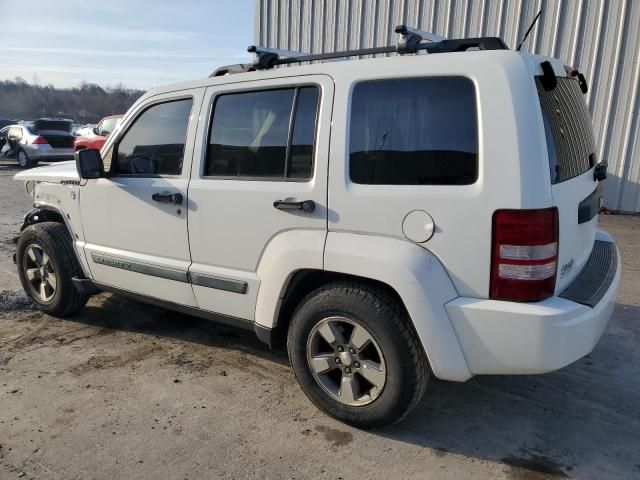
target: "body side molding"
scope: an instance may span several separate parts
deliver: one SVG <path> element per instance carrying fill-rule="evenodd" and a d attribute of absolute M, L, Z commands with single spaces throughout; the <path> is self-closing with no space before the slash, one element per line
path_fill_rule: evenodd
<path fill-rule="evenodd" d="M 175 269 L 136 261 L 117 256 L 91 252 L 91 258 L 94 263 L 130 271 L 143 274 L 167 279 L 206 287 L 241 294 L 246 294 L 248 286 L 246 281 L 207 275 L 196 273 L 191 273 L 185 270 Z"/>

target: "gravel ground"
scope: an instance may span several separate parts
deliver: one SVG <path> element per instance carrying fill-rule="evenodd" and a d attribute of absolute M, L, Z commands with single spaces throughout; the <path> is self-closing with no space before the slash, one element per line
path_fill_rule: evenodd
<path fill-rule="evenodd" d="M 622 253 L 624 276 L 618 304 L 609 327 L 593 353 L 559 372 L 538 376 L 476 377 L 463 384 L 434 381 L 419 407 L 399 426 L 376 432 L 358 431 L 318 413 L 297 386 L 285 355 L 272 352 L 245 332 L 105 294 L 94 297 L 82 313 L 71 320 L 57 320 L 32 310 L 20 288 L 10 257 L 14 247 L 10 242 L 30 204 L 21 186 L 10 180 L 16 170 L 5 162 L 0 165 L 0 433 L 0 478 L 79 479 L 143 478 L 147 479 L 250 478 L 332 479 L 375 478 L 465 479 L 488 478 L 529 480 L 554 478 L 609 479 L 640 479 L 640 217 L 602 216 L 601 225 L 615 236 Z"/>

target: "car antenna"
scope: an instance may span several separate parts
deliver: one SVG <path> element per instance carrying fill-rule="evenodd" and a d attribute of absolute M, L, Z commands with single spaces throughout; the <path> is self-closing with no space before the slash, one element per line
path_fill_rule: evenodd
<path fill-rule="evenodd" d="M 526 40 L 530 33 L 532 29 L 538 20 L 542 12 L 542 9 L 540 9 L 536 16 L 533 20 L 531 24 L 525 34 L 523 38 L 519 44 L 516 49 L 516 51 L 520 51 L 521 48 L 525 40 Z"/>

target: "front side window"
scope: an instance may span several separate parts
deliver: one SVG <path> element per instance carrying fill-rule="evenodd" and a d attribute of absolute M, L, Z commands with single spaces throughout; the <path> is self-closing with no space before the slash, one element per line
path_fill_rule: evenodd
<path fill-rule="evenodd" d="M 221 95 L 216 99 L 209 137 L 205 175 L 223 177 L 284 179 L 289 178 L 309 179 L 312 175 L 313 154 L 319 93 L 317 87 L 302 87 L 227 94 Z"/>
<path fill-rule="evenodd" d="M 380 80 L 360 82 L 353 88 L 350 129 L 350 175 L 353 182 L 362 184 L 411 185 L 465 185 L 475 183 L 478 175 L 478 144 L 476 99 L 474 85 L 469 79 L 462 77 L 427 77 L 419 78 Z"/>
<path fill-rule="evenodd" d="M 191 98 L 154 105 L 148 108 L 139 116 L 118 142 L 114 150 L 110 173 L 117 175 L 181 175 L 187 130 L 193 102 Z"/>

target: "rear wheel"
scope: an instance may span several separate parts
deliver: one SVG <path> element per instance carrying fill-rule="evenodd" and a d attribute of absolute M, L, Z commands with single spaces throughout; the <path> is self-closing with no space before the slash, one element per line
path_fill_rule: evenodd
<path fill-rule="evenodd" d="M 71 238 L 65 226 L 59 223 L 51 222 L 44 222 L 27 227 L 22 233 L 18 242 L 16 256 L 16 261 L 21 282 L 25 291 L 39 310 L 56 317 L 64 317 L 72 315 L 78 311 L 86 304 L 88 297 L 78 292 L 72 281 L 72 277 L 82 277 L 82 271 L 74 252 Z"/>
<path fill-rule="evenodd" d="M 18 148 L 16 155 L 16 159 L 19 167 L 25 169 L 32 168 L 36 166 L 38 162 L 31 159 L 28 155 L 22 148 Z"/>
<path fill-rule="evenodd" d="M 358 282 L 334 282 L 314 291 L 303 300 L 294 314 L 288 337 L 288 348 L 290 360 L 297 378 L 307 396 L 324 412 L 346 423 L 362 428 L 382 427 L 400 421 L 415 406 L 425 391 L 430 376 L 427 358 L 403 308 L 389 292 L 382 288 Z"/>

